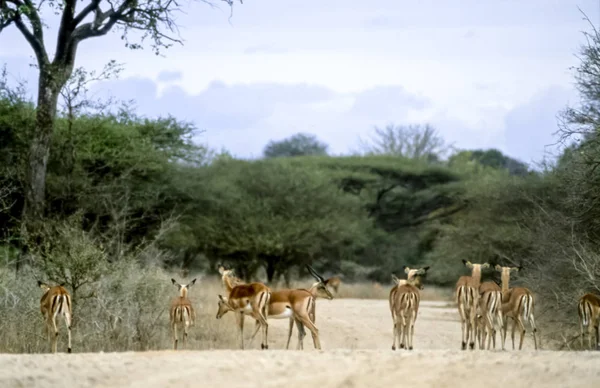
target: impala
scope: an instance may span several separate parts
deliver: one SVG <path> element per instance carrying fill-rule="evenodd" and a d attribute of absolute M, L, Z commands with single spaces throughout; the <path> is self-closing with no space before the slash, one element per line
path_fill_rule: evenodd
<path fill-rule="evenodd" d="M 400 340 L 400 348 L 413 349 L 413 345 L 414 325 L 416 321 L 420 299 L 419 289 L 423 288 L 421 281 L 422 277 L 425 276 L 429 268 L 428 266 L 420 269 L 412 269 L 404 266 L 404 270 L 407 275 L 407 280 L 402 280 L 392 275 L 393 281 L 398 284 L 390 290 L 389 303 L 394 325 L 393 324 L 394 332 L 392 350 L 396 350 L 396 344 L 398 337 Z"/>
<path fill-rule="evenodd" d="M 234 312 L 240 333 L 240 341 L 241 349 L 244 349 L 244 339 L 243 332 L 245 315 L 251 315 L 256 321 L 258 326 L 257 329 L 263 328 L 262 333 L 261 349 L 268 349 L 268 326 L 267 319 L 272 290 L 264 284 L 257 282 L 246 284 L 238 284 L 234 285 L 229 275 L 232 274 L 225 271 L 221 271 L 221 266 L 219 270 L 223 276 L 223 281 L 229 293 L 227 298 L 219 295 L 220 302 L 224 303 Z M 221 318 L 218 314 L 216 318 Z"/>
<path fill-rule="evenodd" d="M 52 352 L 56 354 L 57 350 L 58 330 L 56 322 L 57 315 L 63 315 L 68 334 L 68 345 L 67 352 L 71 353 L 72 349 L 71 344 L 71 334 L 72 308 L 71 297 L 67 290 L 61 285 L 51 287 L 45 283 L 38 281 L 38 285 L 44 292 L 40 301 L 40 309 L 42 314 L 45 319 L 45 331 L 51 343 Z M 50 333 L 50 327 L 54 331 L 54 337 Z"/>
<path fill-rule="evenodd" d="M 600 296 L 591 293 L 587 293 L 579 299 L 578 308 L 580 323 L 581 337 L 580 335 L 581 343 L 581 347 L 583 348 L 584 327 L 588 327 L 588 334 L 589 348 L 593 350 L 592 341 L 593 332 L 595 335 L 595 345 L 596 349 L 600 350 L 600 335 L 599 331 L 600 315 Z"/>
<path fill-rule="evenodd" d="M 485 340 L 487 337 L 487 349 L 490 350 L 490 342 L 493 341 L 493 347 L 496 348 L 496 332 L 499 331 L 502 337 L 502 348 L 504 351 L 504 337 L 505 333 L 502 330 L 503 324 L 502 303 L 502 297 L 501 288 L 494 281 L 488 281 L 481 284 L 479 288 L 480 297 L 479 302 L 481 317 L 477 325 L 477 337 L 481 339 L 479 343 L 480 349 L 484 349 Z"/>
<path fill-rule="evenodd" d="M 529 322 L 532 329 L 535 350 L 537 346 L 536 328 L 534 314 L 534 298 L 532 292 L 528 289 L 524 287 L 519 287 L 509 288 L 510 276 L 511 272 L 518 272 L 521 267 L 512 267 L 496 265 L 495 269 L 501 273 L 502 285 L 502 312 L 505 317 L 509 317 L 513 319 L 513 324 L 511 333 L 511 337 L 514 351 L 514 343 L 515 331 L 517 324 L 521 330 L 519 350 L 522 349 L 523 342 L 526 331 L 524 322 Z M 504 320 L 504 341 L 506 336 L 508 320 Z"/>
<path fill-rule="evenodd" d="M 286 349 L 289 349 L 293 326 L 295 321 L 298 329 L 298 345 L 297 349 L 303 349 L 303 339 L 305 335 L 304 325 L 310 330 L 313 338 L 313 342 L 316 349 L 321 349 L 318 331 L 315 325 L 315 314 L 316 300 L 319 290 L 326 294 L 328 299 L 333 299 L 333 296 L 326 286 L 323 278 L 311 267 L 307 265 L 308 270 L 317 281 L 309 290 L 303 289 L 288 289 L 272 291 L 268 311 L 268 318 L 281 319 L 289 318 L 289 328 Z M 226 313 L 232 310 L 227 298 L 219 295 L 218 311 L 216 318 L 219 319 Z M 256 329 L 250 340 L 256 336 L 260 327 L 258 323 Z M 230 284 L 230 280 L 224 278 L 224 283 L 226 286 Z M 253 315 L 252 311 L 247 310 L 243 312 L 247 315 Z M 222 273 L 223 276 L 228 276 L 228 273 Z"/>
<path fill-rule="evenodd" d="M 188 333 L 188 329 L 190 325 L 194 325 L 195 321 L 195 312 L 191 302 L 188 298 L 188 294 L 189 288 L 195 284 L 196 279 L 193 279 L 188 285 L 183 285 L 176 282 L 175 279 L 171 279 L 173 285 L 177 285 L 179 292 L 179 296 L 172 301 L 170 308 L 170 321 L 173 338 L 173 346 L 174 350 L 177 350 L 178 340 L 177 327 L 181 325 L 183 332 L 183 348 L 185 344 Z"/>
<path fill-rule="evenodd" d="M 476 323 L 477 308 L 479 301 L 479 288 L 481 280 L 481 270 L 489 267 L 489 263 L 478 264 L 474 264 L 469 261 L 462 260 L 464 265 L 468 268 L 472 270 L 471 276 L 461 276 L 458 280 L 455 287 L 456 293 L 456 299 L 461 320 L 462 340 L 462 350 L 465 350 L 467 342 L 469 342 L 469 348 L 474 349 L 476 333 L 477 328 Z"/>

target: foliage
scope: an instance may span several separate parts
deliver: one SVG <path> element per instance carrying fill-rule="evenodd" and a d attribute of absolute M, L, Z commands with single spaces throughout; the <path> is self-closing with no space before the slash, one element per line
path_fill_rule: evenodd
<path fill-rule="evenodd" d="M 280 141 L 270 141 L 264 148 L 263 153 L 266 158 L 302 156 L 315 155 L 327 155 L 327 144 L 321 142 L 313 135 L 303 133 L 299 133 Z"/>

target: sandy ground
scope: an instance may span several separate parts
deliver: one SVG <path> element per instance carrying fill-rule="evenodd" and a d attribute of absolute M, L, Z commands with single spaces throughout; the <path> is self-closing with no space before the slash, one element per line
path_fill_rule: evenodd
<path fill-rule="evenodd" d="M 533 351 L 533 342 L 528 338 L 523 351 L 460 351 L 460 327 L 457 310 L 443 302 L 422 302 L 415 328 L 414 351 L 391 351 L 392 324 L 387 301 L 341 299 L 332 301 L 318 300 L 317 321 L 324 351 L 315 351 L 309 334 L 304 341 L 305 351 L 284 350 L 287 328 L 287 320 L 270 320 L 270 350 L 258 351 L 259 337 L 251 344 L 246 344 L 251 350 L 172 351 L 113 353 L 14 355 L 0 355 L 0 387 L 195 387 L 199 386 L 220 387 L 378 387 L 409 384 L 413 387 L 453 387 L 478 384 L 488 387 L 562 387 L 590 387 L 600 382 L 600 352 L 575 352 Z M 295 349 L 297 341 L 295 331 L 291 346 Z M 253 327 L 251 322 L 246 329 L 251 332 Z M 510 337 L 506 343 L 510 349 Z"/>

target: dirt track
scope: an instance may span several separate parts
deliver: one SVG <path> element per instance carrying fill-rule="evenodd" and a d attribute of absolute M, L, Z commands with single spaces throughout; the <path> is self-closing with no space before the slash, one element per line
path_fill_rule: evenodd
<path fill-rule="evenodd" d="M 573 352 L 533 351 L 532 340 L 528 338 L 524 351 L 488 352 L 455 350 L 460 347 L 460 326 L 456 309 L 444 307 L 445 303 L 423 302 L 415 328 L 415 351 L 391 351 L 392 327 L 387 301 L 339 299 L 331 301 L 319 300 L 317 311 L 317 323 L 320 329 L 323 352 L 314 351 L 310 333 L 305 340 L 305 351 L 284 351 L 287 320 L 270 320 L 269 351 L 252 350 L 178 351 L 78 354 L 0 355 L 0 387 L 192 387 L 203 386 L 226 387 L 306 387 L 313 386 L 342 387 L 407 385 L 429 387 L 449 387 L 479 384 L 488 387 L 506 387 L 506 383 L 518 387 L 589 387 L 600 382 L 600 352 Z M 253 344 L 246 344 L 255 349 L 259 346 L 258 335 Z M 234 331 L 233 316 L 222 324 L 230 324 Z M 297 336 L 295 331 L 291 346 L 295 349 Z M 246 329 L 252 331 L 253 323 Z M 510 349 L 510 337 L 506 343 Z"/>

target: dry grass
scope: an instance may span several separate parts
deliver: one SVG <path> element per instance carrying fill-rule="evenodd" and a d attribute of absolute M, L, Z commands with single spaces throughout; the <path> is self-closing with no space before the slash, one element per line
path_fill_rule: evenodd
<path fill-rule="evenodd" d="M 92 285 L 79 291 L 78 298 L 74 301 L 73 352 L 82 352 L 171 349 L 172 344 L 168 310 L 171 299 L 177 296 L 177 288 L 172 285 L 171 278 L 181 283 L 188 282 L 195 277 L 199 278 L 195 286 L 191 287 L 189 296 L 196 310 L 196 325 L 190 329 L 186 349 L 234 349 L 238 347 L 237 331 L 233 314 L 227 314 L 220 320 L 216 319 L 218 295 L 225 292 L 217 275 L 203 277 L 192 274 L 186 279 L 156 267 L 142 267 L 133 263 L 116 264 L 111 273 Z M 49 351 L 49 343 L 43 332 L 44 326 L 38 303 L 43 292 L 37 286 L 36 281 L 41 276 L 30 270 L 22 271 L 17 279 L 14 272 L 0 269 L 0 332 L 0 353 L 36 353 Z M 387 299 L 391 285 L 382 286 L 366 283 L 343 284 L 334 298 Z M 423 300 L 447 300 L 447 290 L 427 286 L 423 291 Z M 66 332 L 63 321 L 60 317 L 57 322 L 59 329 L 59 351 L 66 351 Z M 294 281 L 292 287 L 307 288 L 314 282 L 310 280 Z M 248 320 L 244 336 L 249 338 L 255 325 L 252 320 Z"/>

